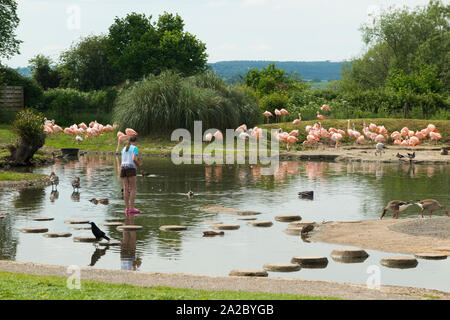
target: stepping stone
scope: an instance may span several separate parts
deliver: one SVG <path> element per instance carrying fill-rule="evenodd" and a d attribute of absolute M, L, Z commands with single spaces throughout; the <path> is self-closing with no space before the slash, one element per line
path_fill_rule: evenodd
<path fill-rule="evenodd" d="M 165 226 L 161 226 L 159 229 L 159 230 L 164 231 L 182 231 L 187 230 L 187 227 L 183 226 L 173 225 L 169 225 Z"/>
<path fill-rule="evenodd" d="M 70 237 L 73 235 L 70 233 L 66 232 L 63 232 L 59 233 L 46 233 L 42 236 L 49 238 L 55 238 L 66 237 Z"/>
<path fill-rule="evenodd" d="M 311 221 L 293 221 L 295 222 L 291 222 L 288 224 L 288 228 L 302 228 L 304 226 L 312 224 L 315 225 L 318 223 Z"/>
<path fill-rule="evenodd" d="M 87 224 L 91 221 L 87 220 L 65 220 L 64 223 L 71 224 Z"/>
<path fill-rule="evenodd" d="M 100 224 L 102 226 L 120 226 L 125 224 L 122 222 L 105 222 Z"/>
<path fill-rule="evenodd" d="M 245 270 L 241 269 L 241 270 L 236 269 L 230 271 L 229 276 L 236 276 L 255 277 L 267 277 L 268 275 L 267 271 L 263 270 Z"/>
<path fill-rule="evenodd" d="M 392 256 L 394 257 L 389 257 L 381 259 L 380 262 L 382 265 L 387 267 L 394 268 L 406 269 L 407 268 L 415 268 L 418 264 L 418 260 L 412 257 L 402 256 Z"/>
<path fill-rule="evenodd" d="M 268 263 L 263 265 L 263 269 L 267 271 L 278 272 L 290 272 L 299 271 L 301 268 L 302 267 L 298 264 L 284 263 Z"/>
<path fill-rule="evenodd" d="M 236 218 L 236 220 L 246 221 L 250 221 L 257 220 L 257 218 L 255 217 L 244 217 L 240 218 Z"/>
<path fill-rule="evenodd" d="M 240 228 L 240 225 L 236 224 L 217 224 L 209 226 L 214 229 L 221 230 L 236 230 Z"/>
<path fill-rule="evenodd" d="M 31 220 L 36 221 L 50 221 L 54 220 L 54 218 L 46 217 L 37 217 L 39 218 L 34 218 Z"/>
<path fill-rule="evenodd" d="M 291 259 L 291 263 L 295 263 L 299 264 L 302 268 L 324 268 L 328 265 L 328 261 L 327 257 L 313 256 L 296 256 Z"/>
<path fill-rule="evenodd" d="M 21 232 L 26 233 L 44 233 L 48 232 L 48 228 L 38 227 L 31 227 L 29 228 L 24 228 L 20 229 Z"/>
<path fill-rule="evenodd" d="M 284 232 L 290 235 L 297 236 L 301 235 L 301 230 L 302 232 L 303 227 L 289 227 L 283 231 L 286 231 Z"/>
<path fill-rule="evenodd" d="M 74 242 L 79 242 L 90 243 L 97 242 L 97 239 L 93 236 L 77 236 L 72 238 Z"/>
<path fill-rule="evenodd" d="M 275 220 L 281 222 L 287 222 L 300 221 L 301 219 L 302 218 L 298 215 L 280 215 L 275 217 Z"/>
<path fill-rule="evenodd" d="M 87 227 L 87 226 L 85 227 L 69 227 L 69 229 L 74 230 L 91 230 L 91 226 Z"/>
<path fill-rule="evenodd" d="M 369 256 L 366 251 L 360 248 L 347 247 L 343 247 L 345 248 L 334 249 L 331 254 L 332 259 L 338 262 L 349 263 L 359 263 L 365 261 L 368 257 Z"/>
<path fill-rule="evenodd" d="M 233 208 L 226 207 L 220 206 L 207 206 L 200 209 L 204 211 L 212 213 L 227 213 L 245 216 L 252 215 L 257 215 L 261 214 L 260 212 L 248 210 L 241 210 Z"/>
<path fill-rule="evenodd" d="M 122 225 L 115 228 L 119 231 L 137 231 L 142 229 L 143 228 L 142 226 L 134 225 Z"/>
<path fill-rule="evenodd" d="M 126 219 L 124 218 L 118 217 L 114 217 L 112 218 L 108 218 L 104 220 L 114 222 L 117 221 L 122 221 Z"/>
<path fill-rule="evenodd" d="M 247 224 L 255 227 L 269 227 L 273 225 L 273 222 L 269 221 L 249 221 L 251 222 L 247 222 Z"/>
<path fill-rule="evenodd" d="M 447 255 L 446 254 L 430 253 L 419 253 L 415 254 L 415 257 L 418 258 L 432 260 L 442 260 L 447 259 Z"/>
<path fill-rule="evenodd" d="M 113 240 L 112 240 L 108 242 L 99 242 L 98 244 L 101 246 L 108 246 L 106 247 L 113 246 L 119 246 L 121 245 L 121 241 Z"/>

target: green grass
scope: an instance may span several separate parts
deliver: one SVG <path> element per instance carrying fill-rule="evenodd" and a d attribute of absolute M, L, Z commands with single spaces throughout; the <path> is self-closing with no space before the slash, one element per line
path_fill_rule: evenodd
<path fill-rule="evenodd" d="M 10 171 L 0 171 L 0 181 L 33 181 L 45 179 L 47 177 L 46 175 L 29 173 L 25 173 Z"/>
<path fill-rule="evenodd" d="M 231 291 L 221 291 L 203 290 L 183 289 L 164 287 L 140 287 L 128 285 L 109 284 L 105 283 L 81 280 L 81 290 L 74 289 L 72 290 L 67 288 L 67 278 L 54 276 L 41 276 L 11 273 L 0 271 L 0 300 L 19 300 L 106 300 L 329 300 L 338 298 L 320 297 L 285 294 L 275 294 L 255 292 Z"/>
<path fill-rule="evenodd" d="M 46 140 L 44 151 L 52 151 L 67 147 L 79 148 L 86 151 L 115 152 L 117 144 L 117 139 L 115 133 L 105 133 L 99 137 L 95 137 L 87 139 L 78 144 L 73 137 L 63 134 L 51 135 Z M 355 119 L 351 120 L 352 128 L 354 123 L 356 130 L 362 131 L 362 124 L 364 120 L 368 126 L 372 122 L 378 125 L 384 125 L 389 132 L 398 131 L 405 126 L 412 130 L 419 130 L 424 128 L 430 123 L 434 123 L 444 138 L 439 143 L 450 143 L 450 120 L 398 119 Z M 170 133 L 165 134 L 153 134 L 145 137 L 139 136 L 138 145 L 141 153 L 160 154 L 170 154 L 171 150 L 178 142 L 170 141 Z M 306 125 L 312 125 L 317 121 L 302 121 L 299 125 L 295 126 L 290 122 L 265 124 L 260 127 L 267 129 L 274 129 L 281 128 L 285 131 L 290 131 L 294 129 L 299 129 L 299 140 L 302 141 L 306 139 L 306 133 L 304 129 Z M 7 125 L 0 125 L 0 145 L 10 143 L 16 141 L 16 136 L 11 131 L 11 126 Z M 326 128 L 334 127 L 340 129 L 346 130 L 347 126 L 347 120 L 340 119 L 321 120 L 322 125 Z M 0 149 L 0 157 L 7 155 L 6 149 Z M 351 142 L 345 136 L 342 142 L 345 143 Z M 297 143 L 296 148 L 301 149 L 301 145 Z M 192 152 L 201 152 L 201 150 L 196 150 L 192 149 Z M 204 142 L 203 147 L 209 145 Z M 38 153 L 35 157 L 39 157 Z"/>

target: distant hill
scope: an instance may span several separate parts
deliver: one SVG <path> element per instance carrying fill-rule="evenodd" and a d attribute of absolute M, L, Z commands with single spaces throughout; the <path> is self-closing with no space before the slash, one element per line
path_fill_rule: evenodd
<path fill-rule="evenodd" d="M 271 63 L 276 64 L 277 68 L 284 69 L 289 73 L 293 73 L 296 72 L 303 80 L 316 82 L 336 80 L 340 80 L 342 65 L 346 62 L 315 61 L 317 62 L 287 61 L 257 61 L 245 60 L 237 61 L 224 61 L 213 63 L 208 63 L 209 66 L 228 83 L 232 83 L 240 81 L 239 75 L 245 75 L 249 69 L 253 68 L 260 69 L 267 66 Z M 21 67 L 14 70 L 27 77 L 31 77 L 31 70 L 27 67 Z"/>
<path fill-rule="evenodd" d="M 31 77 L 31 70 L 27 67 L 21 67 L 13 69 L 20 74 L 26 77 Z"/>
<path fill-rule="evenodd" d="M 276 64 L 276 67 L 280 69 L 285 69 L 287 73 L 292 73 L 296 72 L 303 80 L 319 82 L 320 81 L 340 80 L 342 66 L 345 62 L 316 61 L 312 62 L 294 61 L 257 61 L 243 60 L 241 61 L 224 61 L 213 63 L 207 63 L 211 68 L 227 82 L 231 83 L 239 81 L 239 74 L 244 75 L 252 68 L 260 69 L 267 66 L 271 63 Z"/>

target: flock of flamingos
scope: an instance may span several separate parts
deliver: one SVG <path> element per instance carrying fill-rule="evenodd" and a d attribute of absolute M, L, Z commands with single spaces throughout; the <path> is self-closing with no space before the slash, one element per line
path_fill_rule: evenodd
<path fill-rule="evenodd" d="M 363 124 L 362 133 L 356 130 L 351 128 L 350 120 L 348 120 L 347 127 L 347 131 L 331 127 L 328 130 L 322 126 L 321 121 L 317 122 L 312 126 L 308 124 L 305 128 L 307 134 L 306 139 L 301 143 L 304 145 L 314 145 L 326 139 L 331 139 L 337 147 L 342 139 L 347 136 L 357 144 L 362 144 L 368 142 L 382 143 L 391 139 L 395 145 L 409 146 L 411 147 L 416 146 L 428 138 L 432 141 L 437 141 L 442 138 L 435 125 L 430 124 L 425 128 L 419 131 L 414 131 L 404 127 L 399 132 L 395 131 L 390 134 L 385 127 L 370 123 L 368 127 L 364 122 Z M 85 123 L 75 124 L 67 128 L 63 129 L 52 120 L 46 120 L 44 126 L 44 133 L 51 134 L 61 133 L 73 136 L 77 142 L 81 142 L 86 139 L 100 135 L 105 132 L 112 132 L 116 131 L 118 126 L 117 123 L 104 125 L 92 120 L 87 126 Z M 297 129 L 285 133 L 280 127 L 274 137 L 280 142 L 286 143 L 286 148 L 289 150 L 291 144 L 298 143 L 299 130 Z M 263 133 L 262 129 L 257 127 L 249 128 L 244 124 L 235 129 L 240 139 L 247 139 L 250 137 L 263 138 Z M 139 135 L 134 129 L 127 128 L 124 133 L 120 131 L 117 132 L 118 146 L 125 141 L 130 135 Z M 221 141 L 223 137 L 221 130 L 217 130 L 214 134 L 208 132 L 205 136 L 205 141 L 210 142 L 214 138 Z M 275 109 L 275 115 L 277 123 L 280 117 L 284 117 L 289 115 L 288 111 L 284 109 L 279 110 Z M 301 113 L 299 113 L 298 118 L 291 123 L 295 126 L 301 124 Z M 266 111 L 262 114 L 268 119 L 275 116 L 270 112 Z M 331 108 L 327 105 L 323 105 L 320 110 L 331 112 Z M 317 120 L 325 120 L 325 117 L 317 110 Z"/>

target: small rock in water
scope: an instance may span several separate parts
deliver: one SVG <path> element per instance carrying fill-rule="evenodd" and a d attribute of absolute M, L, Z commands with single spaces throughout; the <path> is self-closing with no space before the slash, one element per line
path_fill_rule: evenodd
<path fill-rule="evenodd" d="M 224 235 L 224 232 L 222 231 L 218 232 L 214 231 L 204 231 L 203 233 L 203 237 L 208 237 L 220 235 Z"/>

